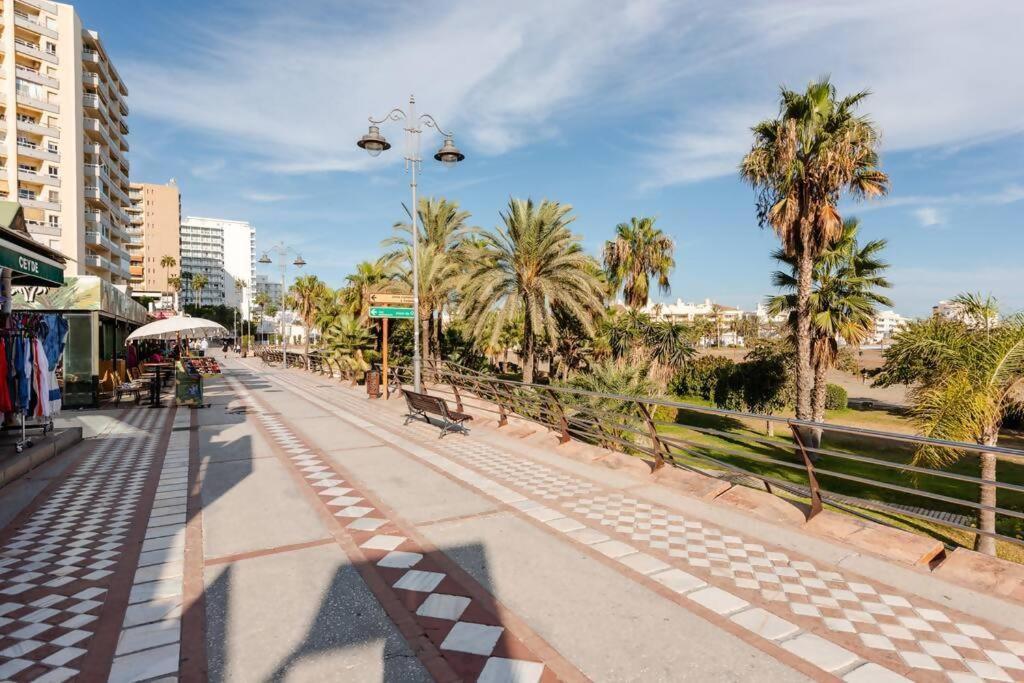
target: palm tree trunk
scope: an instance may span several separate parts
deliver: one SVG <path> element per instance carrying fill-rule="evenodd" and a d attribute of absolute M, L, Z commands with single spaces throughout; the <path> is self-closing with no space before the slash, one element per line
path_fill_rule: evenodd
<path fill-rule="evenodd" d="M 814 365 L 814 384 L 812 394 L 812 421 L 821 423 L 825 421 L 825 415 L 827 396 L 827 377 L 828 365 L 823 359 L 816 359 Z M 810 430 L 808 447 L 821 448 L 822 431 L 819 427 Z M 816 454 L 810 454 L 812 460 L 817 460 Z"/>
<path fill-rule="evenodd" d="M 980 475 L 983 480 L 995 482 L 997 474 L 997 456 L 993 453 L 980 453 Z M 994 533 L 996 529 L 996 514 L 994 510 L 978 510 L 978 529 L 984 532 Z M 992 556 L 996 556 L 996 539 L 991 536 L 977 534 L 974 548 L 977 552 Z M 997 504 L 997 488 L 991 484 L 981 484 L 979 494 L 979 504 L 995 508 Z M 988 434 L 982 439 L 983 445 L 996 446 L 998 439 L 998 431 L 992 434 Z"/>
<path fill-rule="evenodd" d="M 808 249 L 803 249 L 798 260 L 798 283 L 796 321 L 797 356 L 796 375 L 796 418 L 802 420 L 808 420 L 813 418 L 811 401 L 813 374 L 811 363 L 811 330 L 810 299 L 812 291 L 813 257 Z"/>
<path fill-rule="evenodd" d="M 437 316 L 434 325 L 434 350 L 435 358 L 439 363 L 441 360 L 441 344 L 443 331 L 442 327 L 443 311 L 443 305 L 437 309 Z"/>
<path fill-rule="evenodd" d="M 425 312 L 421 311 L 421 318 L 420 322 L 421 326 L 421 361 L 428 361 L 430 357 L 430 313 L 429 309 Z"/>
<path fill-rule="evenodd" d="M 535 350 L 535 340 L 533 332 L 533 322 L 528 310 L 524 318 L 523 359 L 523 382 L 529 384 L 533 382 L 534 378 Z"/>

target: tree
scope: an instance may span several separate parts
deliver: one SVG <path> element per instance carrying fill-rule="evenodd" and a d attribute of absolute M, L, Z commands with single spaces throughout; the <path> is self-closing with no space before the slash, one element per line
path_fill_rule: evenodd
<path fill-rule="evenodd" d="M 976 327 L 964 321 L 936 317 L 912 323 L 895 336 L 893 345 L 886 351 L 884 368 L 877 382 L 884 386 L 911 377 L 918 383 L 909 393 L 911 416 L 923 436 L 950 441 L 969 441 L 988 446 L 997 446 L 1003 419 L 1024 409 L 1024 315 L 1017 315 L 997 325 L 986 328 Z M 949 466 L 966 455 L 962 450 L 926 445 L 917 449 L 913 464 L 940 468 Z M 988 482 L 997 481 L 997 454 L 979 453 L 980 478 Z M 991 484 L 980 484 L 979 504 L 991 508 L 997 506 L 997 488 Z M 996 529 L 995 511 L 978 510 L 978 530 L 992 534 Z M 995 538 L 978 533 L 974 550 L 991 555 L 996 553 Z"/>
<path fill-rule="evenodd" d="M 357 381 L 358 373 L 369 369 L 369 364 L 364 357 L 364 352 L 372 348 L 372 336 L 367 328 L 354 317 L 348 314 L 341 314 L 323 332 L 322 339 L 324 352 L 330 360 L 334 361 L 350 378 L 353 384 Z"/>
<path fill-rule="evenodd" d="M 382 292 L 394 279 L 394 274 L 389 268 L 387 258 L 383 257 L 375 261 L 364 261 L 357 264 L 355 273 L 346 276 L 348 286 L 343 290 L 342 299 L 352 312 L 360 321 L 364 322 L 368 319 L 371 300 L 372 295 Z"/>
<path fill-rule="evenodd" d="M 827 373 L 837 362 L 840 340 L 853 347 L 861 344 L 872 332 L 878 306 L 891 306 L 892 302 L 879 291 L 891 286 L 882 273 L 889 267 L 879 256 L 888 243 L 884 240 L 873 240 L 861 247 L 858 241 L 859 222 L 855 217 L 844 221 L 842 234 L 834 244 L 823 251 L 815 260 L 810 301 L 812 345 L 812 364 L 814 371 L 811 419 L 818 422 L 824 421 L 827 386 Z M 797 260 L 778 249 L 773 258 L 789 267 L 787 271 L 776 271 L 773 276 L 773 285 L 788 292 L 768 299 L 768 310 L 773 315 L 789 311 L 791 331 L 795 338 L 796 328 L 795 313 L 798 287 Z"/>
<path fill-rule="evenodd" d="M 570 206 L 546 200 L 537 205 L 531 200 L 512 199 L 502 217 L 502 225 L 481 235 L 480 243 L 472 248 L 464 264 L 463 309 L 473 324 L 476 337 L 487 324 L 487 312 L 494 309 L 497 313 L 491 332 L 495 338 L 518 310 L 523 313 L 523 381 L 533 383 L 536 359 L 538 336 L 545 333 L 551 341 L 558 336 L 553 309 L 558 306 L 566 315 L 576 318 L 589 335 L 594 333 L 594 320 L 601 311 L 602 293 L 600 280 L 594 275 L 593 262 L 583 251 L 578 237 L 572 234 L 568 227 L 574 219 Z"/>
<path fill-rule="evenodd" d="M 328 291 L 327 285 L 314 275 L 298 276 L 290 289 L 288 294 L 290 302 L 295 308 L 304 326 L 305 333 L 304 348 L 306 368 L 309 369 L 310 332 L 315 322 L 317 309 Z"/>
<path fill-rule="evenodd" d="M 418 257 L 420 269 L 419 296 L 420 305 L 422 357 L 430 357 L 429 349 L 433 347 L 436 359 L 440 359 L 440 344 L 444 309 L 451 304 L 451 296 L 457 287 L 452 286 L 460 263 L 465 241 L 476 231 L 467 224 L 471 213 L 459 209 L 459 203 L 442 198 L 420 198 L 417 209 L 419 245 Z M 412 223 L 398 222 L 393 227 L 397 234 L 384 241 L 383 245 L 391 250 L 382 258 L 391 266 L 395 276 L 403 281 L 411 290 L 412 252 Z"/>
<path fill-rule="evenodd" d="M 999 313 L 997 301 L 990 295 L 984 296 L 980 293 L 963 293 L 953 298 L 952 303 L 960 308 L 960 313 L 964 323 L 972 327 L 983 328 L 987 333 L 998 320 Z"/>
<path fill-rule="evenodd" d="M 887 193 L 889 178 L 878 167 L 879 135 L 868 117 L 855 115 L 854 110 L 869 94 L 864 91 L 838 100 L 835 88 L 826 77 L 810 84 L 803 94 L 782 88 L 779 118 L 761 121 L 753 129 L 754 142 L 750 151 L 741 162 L 740 171 L 742 178 L 751 184 L 757 193 L 757 215 L 760 226 L 771 226 L 779 237 L 786 255 L 795 259 L 797 267 L 797 287 L 795 322 L 797 354 L 796 387 L 796 414 L 799 419 L 810 419 L 812 415 L 812 395 L 811 300 L 814 259 L 842 235 L 842 219 L 836 207 L 843 190 L 856 197 L 876 197 Z"/>
<path fill-rule="evenodd" d="M 616 238 L 605 243 L 603 255 L 604 266 L 613 294 L 622 288 L 626 305 L 632 308 L 644 308 L 648 303 L 651 277 L 656 278 L 660 292 L 666 293 L 670 290 L 669 277 L 675 265 L 673 256 L 674 244 L 672 239 L 655 226 L 655 219 L 648 217 L 632 217 L 629 223 L 620 223 L 616 228 Z"/>
<path fill-rule="evenodd" d="M 191 280 L 191 288 L 195 291 L 197 300 L 197 306 L 202 307 L 202 291 L 206 288 L 209 283 L 209 278 L 205 275 L 200 273 L 193 276 Z"/>
<path fill-rule="evenodd" d="M 565 393 L 561 398 L 581 407 L 585 414 L 588 409 L 595 412 L 586 423 L 581 424 L 580 428 L 592 433 L 600 433 L 598 440 L 610 449 L 623 450 L 624 442 L 634 442 L 639 436 L 635 433 L 642 428 L 639 414 L 631 401 Z M 611 362 L 603 362 L 590 367 L 587 372 L 573 374 L 567 383 L 570 387 L 594 393 L 650 398 L 656 397 L 656 390 L 649 378 L 649 369 L 646 364 L 622 364 Z M 609 419 L 607 415 L 614 415 L 615 419 Z"/>
<path fill-rule="evenodd" d="M 177 261 L 174 256 L 169 255 L 165 255 L 161 258 L 160 265 L 165 268 L 165 279 L 170 287 L 171 274 L 170 276 L 170 269 L 175 267 L 177 265 Z"/>

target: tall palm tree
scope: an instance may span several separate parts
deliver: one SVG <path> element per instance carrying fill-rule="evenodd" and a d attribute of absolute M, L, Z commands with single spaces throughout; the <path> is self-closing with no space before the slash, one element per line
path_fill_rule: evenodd
<path fill-rule="evenodd" d="M 910 392 L 911 415 L 923 436 L 952 441 L 969 441 L 988 446 L 997 446 L 1004 417 L 1024 408 L 1024 315 L 1018 315 L 986 330 L 961 321 L 936 317 L 912 323 L 896 335 L 893 345 L 886 351 L 886 362 L 878 383 L 884 385 L 900 382 L 909 376 L 918 383 Z M 925 446 L 917 451 L 914 463 L 937 467 L 947 467 L 966 455 L 962 450 Z M 997 481 L 997 454 L 983 453 L 979 455 L 980 477 L 986 481 Z M 996 528 L 995 511 L 990 509 L 978 511 L 978 525 L 981 532 L 994 533 Z M 979 503 L 990 508 L 997 505 L 997 488 L 983 483 L 979 492 Z M 974 549 L 993 556 L 997 550 L 994 537 L 977 534 Z"/>
<path fill-rule="evenodd" d="M 869 118 L 855 114 L 855 109 L 869 94 L 862 92 L 839 99 L 834 87 L 826 77 L 810 84 L 803 94 L 782 88 L 779 117 L 759 122 L 753 129 L 754 144 L 739 166 L 741 175 L 757 191 L 757 216 L 762 227 L 770 225 L 779 237 L 786 255 L 796 259 L 797 269 L 796 329 L 797 363 L 797 418 L 812 418 L 812 325 L 810 303 L 815 258 L 842 235 L 842 219 L 836 207 L 843 190 L 857 197 L 877 197 L 888 191 L 889 178 L 878 167 L 878 133 Z"/>
<path fill-rule="evenodd" d="M 428 351 L 432 347 L 436 358 L 440 359 L 440 342 L 442 335 L 442 320 L 445 309 L 452 305 L 451 295 L 455 289 L 449 281 L 461 257 L 463 244 L 476 230 L 468 225 L 471 214 L 459 208 L 458 203 L 444 198 L 424 198 L 419 199 L 417 212 L 419 241 L 420 277 L 421 340 L 423 357 L 429 357 Z M 393 273 L 411 287 L 412 229 L 411 222 L 398 222 L 393 225 L 396 234 L 382 242 L 387 252 L 382 259 L 391 266 Z M 441 278 L 441 283 L 424 277 L 423 260 L 432 262 L 431 278 Z"/>
<path fill-rule="evenodd" d="M 383 257 L 375 261 L 364 261 L 357 264 L 355 273 L 346 276 L 347 286 L 342 293 L 342 299 L 349 307 L 355 317 L 364 323 L 368 318 L 371 298 L 373 294 L 380 293 L 393 281 L 394 275 L 388 267 L 388 259 Z"/>
<path fill-rule="evenodd" d="M 892 306 L 891 300 L 879 291 L 891 286 L 882 274 L 889 267 L 879 256 L 888 243 L 884 240 L 873 240 L 862 246 L 858 242 L 859 220 L 852 218 L 844 222 L 842 234 L 836 242 L 821 253 L 816 260 L 812 279 L 813 285 L 810 303 L 812 326 L 812 364 L 814 371 L 811 419 L 817 422 L 824 420 L 827 391 L 827 373 L 834 366 L 839 350 L 839 339 L 852 346 L 860 345 L 871 334 L 878 306 Z M 791 328 L 795 337 L 798 281 L 797 260 L 779 249 L 773 257 L 788 267 L 788 271 L 776 271 L 773 276 L 773 284 L 787 293 L 768 298 L 768 310 L 773 315 L 789 311 Z"/>
<path fill-rule="evenodd" d="M 557 306 L 566 315 L 576 318 L 588 334 L 593 334 L 595 317 L 601 312 L 602 292 L 600 280 L 594 276 L 593 262 L 583 251 L 578 237 L 572 234 L 568 227 L 573 220 L 570 206 L 546 200 L 537 205 L 531 200 L 512 199 L 502 217 L 502 225 L 481 235 L 480 243 L 471 250 L 463 267 L 466 275 L 462 290 L 464 312 L 474 325 L 474 332 L 477 337 L 487 324 L 487 310 L 498 311 L 491 332 L 495 338 L 518 310 L 523 314 L 523 381 L 533 382 L 539 336 L 545 333 L 550 341 L 558 337 L 553 307 Z"/>
<path fill-rule="evenodd" d="M 160 261 L 160 265 L 165 268 L 165 279 L 170 287 L 170 269 L 175 267 L 177 265 L 177 261 L 175 257 L 170 255 L 164 255 Z"/>
<path fill-rule="evenodd" d="M 305 362 L 308 371 L 309 367 L 310 332 L 316 320 L 317 307 L 323 300 L 328 291 L 327 285 L 315 275 L 306 275 L 297 277 L 288 294 L 289 300 L 295 308 L 304 326 L 304 342 Z"/>
<path fill-rule="evenodd" d="M 651 277 L 656 278 L 660 292 L 666 293 L 670 290 L 669 277 L 675 265 L 673 254 L 674 244 L 672 239 L 655 226 L 655 219 L 650 217 L 632 217 L 629 223 L 620 223 L 616 228 L 616 238 L 605 243 L 603 260 L 613 294 L 622 288 L 626 305 L 632 308 L 642 308 L 648 304 Z"/>
<path fill-rule="evenodd" d="M 191 288 L 195 291 L 197 300 L 197 307 L 202 309 L 202 291 L 206 288 L 209 283 L 208 277 L 201 273 L 193 276 L 191 280 Z"/>

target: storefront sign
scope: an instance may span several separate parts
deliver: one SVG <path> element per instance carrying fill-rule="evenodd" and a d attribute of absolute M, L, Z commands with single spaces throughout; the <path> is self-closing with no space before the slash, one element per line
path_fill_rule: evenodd
<path fill-rule="evenodd" d="M 36 281 L 44 281 L 58 287 L 64 283 L 63 269 L 54 261 L 37 256 L 30 255 L 21 247 L 5 240 L 0 240 L 0 267 L 11 268 L 15 273 L 32 277 Z"/>

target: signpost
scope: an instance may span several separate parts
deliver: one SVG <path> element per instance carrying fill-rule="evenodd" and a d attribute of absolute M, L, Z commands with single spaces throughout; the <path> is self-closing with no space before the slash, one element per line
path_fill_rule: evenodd
<path fill-rule="evenodd" d="M 388 337 L 389 319 L 414 319 L 413 299 L 412 295 L 379 293 L 371 295 L 370 300 L 371 306 L 368 317 L 382 319 L 382 369 L 385 399 L 389 399 L 390 385 L 388 374 Z"/>

